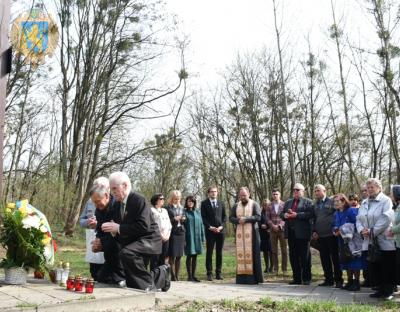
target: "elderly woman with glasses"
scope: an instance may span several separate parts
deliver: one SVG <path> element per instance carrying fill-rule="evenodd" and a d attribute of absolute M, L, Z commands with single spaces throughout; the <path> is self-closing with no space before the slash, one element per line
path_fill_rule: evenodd
<path fill-rule="evenodd" d="M 366 183 L 368 194 L 368 198 L 362 202 L 357 218 L 357 230 L 364 238 L 362 249 L 366 255 L 368 252 L 368 245 L 374 242 L 373 238 L 376 238 L 377 244 L 377 248 L 381 255 L 380 259 L 374 262 L 368 261 L 368 267 L 371 286 L 377 286 L 377 291 L 369 296 L 375 298 L 383 298 L 389 300 L 393 298 L 393 291 L 395 284 L 395 274 L 392 274 L 396 264 L 395 247 L 393 238 L 388 235 L 391 226 L 394 219 L 394 213 L 392 209 L 392 204 L 391 199 L 382 192 L 382 185 L 379 179 L 373 178 L 369 178 Z"/>
<path fill-rule="evenodd" d="M 158 193 L 153 195 L 150 201 L 152 206 L 151 210 L 154 218 L 159 228 L 162 240 L 162 245 L 161 254 L 153 256 L 151 260 L 150 265 L 151 270 L 159 266 L 164 265 L 166 261 L 168 256 L 169 240 L 172 226 L 170 220 L 167 209 L 163 208 L 164 202 L 164 196 L 160 193 Z"/>

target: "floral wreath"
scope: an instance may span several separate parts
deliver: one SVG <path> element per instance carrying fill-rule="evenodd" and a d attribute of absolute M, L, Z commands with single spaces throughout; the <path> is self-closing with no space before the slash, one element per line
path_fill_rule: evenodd
<path fill-rule="evenodd" d="M 1 264 L 4 267 L 9 267 L 14 265 L 25 267 L 31 267 L 42 270 L 48 265 L 54 264 L 54 252 L 56 248 L 55 241 L 53 240 L 51 230 L 47 219 L 43 213 L 28 203 L 28 200 L 22 200 L 15 203 L 9 203 L 5 209 L 4 224 L 0 232 L 0 240 L 2 245 L 7 249 L 7 253 L 6 257 Z"/>

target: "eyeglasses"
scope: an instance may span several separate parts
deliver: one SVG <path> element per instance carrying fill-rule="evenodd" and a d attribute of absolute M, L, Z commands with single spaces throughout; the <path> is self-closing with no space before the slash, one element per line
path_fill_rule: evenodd
<path fill-rule="evenodd" d="M 164 197 L 160 197 L 159 200 L 165 200 L 165 198 Z"/>
<path fill-rule="evenodd" d="M 298 188 L 292 190 L 296 191 L 301 191 L 301 189 L 296 189 Z"/>

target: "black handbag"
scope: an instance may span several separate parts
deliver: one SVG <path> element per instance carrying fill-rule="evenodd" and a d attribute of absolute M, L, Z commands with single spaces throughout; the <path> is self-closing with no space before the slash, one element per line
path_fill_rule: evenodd
<path fill-rule="evenodd" d="M 354 256 L 351 251 L 349 245 L 347 241 L 343 241 L 343 244 L 340 245 L 339 254 L 339 261 L 342 263 L 346 263 L 352 261 L 354 258 Z"/>
<path fill-rule="evenodd" d="M 372 262 L 370 263 L 375 263 L 380 261 L 382 257 L 382 253 L 379 247 L 378 240 L 373 233 L 373 232 L 371 229 L 370 236 L 370 242 L 368 246 L 368 250 L 367 261 Z"/>

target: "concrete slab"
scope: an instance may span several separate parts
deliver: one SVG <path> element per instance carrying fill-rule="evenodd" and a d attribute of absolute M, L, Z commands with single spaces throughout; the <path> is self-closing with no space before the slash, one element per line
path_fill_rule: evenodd
<path fill-rule="evenodd" d="M 256 301 L 267 297 L 273 300 L 281 300 L 290 299 L 304 301 L 308 300 L 315 301 L 334 301 L 345 304 L 360 303 L 375 303 L 379 301 L 368 296 L 372 292 L 367 289 L 355 293 L 329 287 L 319 287 L 314 284 L 309 286 L 299 285 L 290 285 L 283 283 L 266 283 L 258 285 L 237 285 L 233 283 L 224 283 L 204 282 L 200 283 L 186 282 L 172 282 L 170 290 L 166 293 L 161 292 L 151 293 L 125 288 L 111 287 L 110 285 L 96 284 L 94 293 L 90 294 L 71 292 L 57 285 L 44 281 L 28 279 L 28 283 L 22 286 L 6 285 L 0 283 L 0 310 L 6 312 L 25 311 L 47 311 L 51 312 L 70 311 L 114 311 L 118 312 L 135 311 L 158 311 L 184 302 L 196 300 L 203 301 L 237 300 Z M 396 301 L 400 301 L 400 295 L 396 295 Z"/>
<path fill-rule="evenodd" d="M 28 279 L 27 284 L 18 286 L 16 285 L 7 285 L 0 282 L 0 305 L 1 311 L 11 312 L 18 311 L 55 311 L 59 312 L 64 311 L 139 311 L 155 309 L 155 294 L 127 288 L 110 287 L 110 285 L 96 284 L 95 289 L 93 294 L 87 294 L 83 292 L 78 292 L 68 291 L 63 287 L 51 283 L 45 280 L 40 280 Z"/>
<path fill-rule="evenodd" d="M 156 307 L 163 308 L 176 304 L 186 301 L 196 300 L 205 301 L 218 301 L 228 299 L 255 301 L 268 297 L 274 300 L 284 300 L 286 299 L 318 301 L 333 301 L 344 304 L 361 303 L 376 303 L 380 301 L 367 296 L 373 291 L 364 288 L 361 292 L 349 292 L 344 290 L 327 287 L 320 287 L 316 285 L 290 285 L 283 283 L 266 283 L 258 285 L 240 285 L 224 283 L 215 284 L 208 282 L 201 283 L 181 282 L 173 282 L 170 290 L 166 293 L 156 293 Z M 394 299 L 400 302 L 400 296 L 398 295 Z"/>

